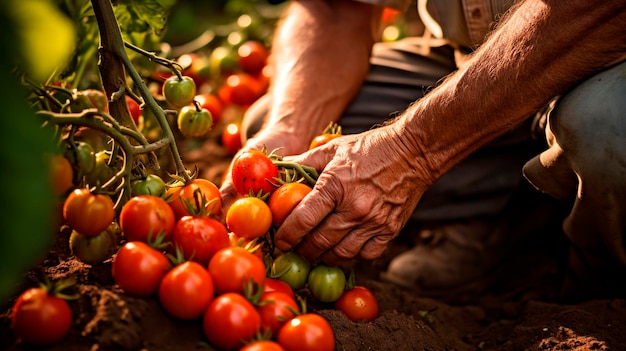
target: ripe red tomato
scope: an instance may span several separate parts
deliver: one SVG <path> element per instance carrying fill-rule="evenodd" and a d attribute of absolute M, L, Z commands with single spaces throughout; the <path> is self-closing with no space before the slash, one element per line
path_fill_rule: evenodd
<path fill-rule="evenodd" d="M 73 319 L 71 310 L 66 300 L 59 297 L 50 295 L 46 289 L 40 288 L 31 288 L 21 293 L 13 305 L 11 320 L 11 324 L 17 336 L 25 343 L 38 346 L 44 346 L 53 344 L 61 340 L 70 330 Z"/>
<path fill-rule="evenodd" d="M 277 187 L 276 180 L 278 177 L 278 168 L 268 156 L 264 152 L 257 150 L 249 150 L 241 153 L 233 160 L 232 167 L 232 178 L 236 191 L 240 194 L 245 196 L 250 194 L 257 195 L 262 192 L 263 195 L 274 193 Z"/>
<path fill-rule="evenodd" d="M 185 259 L 198 262 L 205 266 L 217 251 L 230 246 L 230 242 L 228 232 L 225 226 L 220 222 L 214 219 L 203 216 L 186 216 L 177 221 L 174 228 L 172 240 L 174 246 L 182 250 Z"/>
<path fill-rule="evenodd" d="M 208 205 L 207 210 L 211 210 L 211 214 L 216 216 L 220 215 L 222 209 L 221 196 L 219 189 L 214 183 L 206 179 L 196 178 L 186 185 L 178 187 L 172 187 L 167 190 L 167 196 L 169 200 L 169 204 L 173 211 L 177 220 L 188 215 L 193 215 L 193 213 L 187 210 L 184 204 L 188 202 L 195 206 L 196 206 L 196 199 L 195 195 L 197 192 L 199 197 L 204 197 L 207 202 L 205 205 Z"/>
<path fill-rule="evenodd" d="M 176 108 L 181 108 L 192 103 L 196 93 L 196 86 L 194 80 L 188 76 L 183 76 L 180 78 L 175 75 L 166 79 L 162 88 L 162 93 L 167 103 Z"/>
<path fill-rule="evenodd" d="M 335 350 L 335 337 L 332 329 L 328 321 L 318 314 L 312 313 L 306 313 L 295 317 L 283 325 L 279 330 L 277 337 L 278 343 L 282 345 L 286 351 L 331 351 Z"/>
<path fill-rule="evenodd" d="M 178 114 L 177 123 L 178 128 L 182 135 L 188 138 L 194 138 L 203 136 L 210 131 L 213 125 L 213 119 L 211 114 L 207 109 L 201 108 L 198 110 L 194 105 L 189 105 L 181 108 Z"/>
<path fill-rule="evenodd" d="M 235 349 L 243 345 L 245 341 L 253 338 L 259 330 L 261 326 L 261 317 L 255 306 L 242 295 L 238 293 L 229 292 L 219 295 L 212 301 L 206 310 L 203 319 L 203 327 L 204 333 L 209 342 L 220 349 L 229 350 Z"/>
<path fill-rule="evenodd" d="M 266 278 L 264 286 L 264 292 L 270 292 L 274 291 L 281 292 L 289 296 L 293 299 L 295 299 L 295 294 L 291 287 L 285 282 L 278 279 L 272 278 Z"/>
<path fill-rule="evenodd" d="M 257 340 L 246 344 L 237 351 L 284 351 L 284 348 L 278 343 L 274 341 L 270 340 Z"/>
<path fill-rule="evenodd" d="M 241 133 L 241 122 L 233 122 L 226 125 L 222 132 L 221 140 L 222 144 L 225 148 L 229 155 L 234 155 L 240 150 L 242 146 Z"/>
<path fill-rule="evenodd" d="M 249 284 L 251 279 L 256 284 L 262 286 L 265 280 L 265 264 L 258 256 L 241 247 L 231 246 L 218 251 L 209 262 L 208 266 L 208 270 L 214 280 L 216 293 L 221 293 L 232 292 L 243 293 L 245 286 Z"/>
<path fill-rule="evenodd" d="M 285 183 L 280 186 L 273 192 L 268 201 L 268 204 L 272 214 L 272 220 L 275 227 L 280 227 L 286 218 L 300 201 L 313 189 L 304 183 L 296 182 Z"/>
<path fill-rule="evenodd" d="M 245 72 L 252 75 L 258 75 L 267 63 L 269 52 L 265 45 L 258 41 L 250 40 L 241 44 L 237 50 L 238 63 L 241 69 Z"/>
<path fill-rule="evenodd" d="M 198 102 L 202 108 L 207 109 L 211 113 L 213 120 L 213 124 L 215 125 L 221 120 L 224 107 L 223 103 L 217 95 L 212 93 L 203 93 L 195 96 L 194 100 Z"/>
<path fill-rule="evenodd" d="M 233 73 L 227 77 L 223 84 L 218 91 L 218 94 L 222 100 L 242 106 L 248 106 L 257 100 L 262 95 L 262 87 L 261 82 L 251 75 L 246 73 Z"/>
<path fill-rule="evenodd" d="M 61 155 L 50 155 L 47 159 L 49 170 L 49 175 L 54 195 L 60 196 L 68 192 L 73 186 L 73 169 L 69 160 Z"/>
<path fill-rule="evenodd" d="M 86 236 L 95 236 L 106 230 L 115 218 L 114 203 L 108 195 L 92 193 L 88 188 L 79 188 L 71 192 L 64 202 L 63 211 L 64 218 L 70 227 L 80 233 Z"/>
<path fill-rule="evenodd" d="M 167 272 L 171 265 L 169 260 L 163 252 L 159 251 L 140 241 L 132 241 L 126 243 L 119 249 L 112 262 L 112 276 L 117 285 L 129 295 L 141 297 L 147 297 L 155 295 L 157 291 L 162 278 Z"/>
<path fill-rule="evenodd" d="M 157 237 L 157 235 L 163 235 L 163 241 L 170 241 L 175 222 L 174 213 L 166 201 L 160 197 L 152 195 L 140 195 L 132 197 L 124 204 L 120 212 L 119 223 L 124 236 L 129 241 L 136 241 L 149 242 Z"/>
<path fill-rule="evenodd" d="M 164 309 L 171 315 L 177 318 L 185 320 L 192 320 L 201 317 L 209 304 L 213 299 L 215 290 L 212 278 L 206 268 L 198 263 L 193 261 L 187 261 L 174 267 L 169 271 L 163 277 L 159 286 L 158 295 L 159 301 Z"/>
<path fill-rule="evenodd" d="M 335 308 L 345 314 L 353 322 L 365 321 L 369 322 L 377 318 L 379 311 L 379 305 L 377 300 L 373 293 L 367 288 L 363 286 L 356 286 L 351 289 L 344 292 L 342 296 L 335 302 Z"/>
<path fill-rule="evenodd" d="M 135 124 L 135 125 L 139 125 L 141 115 L 143 113 L 139 104 L 134 99 L 127 95 L 125 95 L 125 99 L 131 116 Z"/>
<path fill-rule="evenodd" d="M 272 224 L 272 214 L 267 203 L 259 198 L 255 197 L 244 197 L 236 200 L 228 209 L 226 216 L 226 223 L 231 232 L 240 237 L 251 239 L 257 238 L 262 236 L 268 232 Z"/>
<path fill-rule="evenodd" d="M 294 298 L 284 293 L 277 291 L 263 293 L 259 299 L 258 310 L 262 320 L 262 327 L 267 328 L 272 331 L 272 335 L 277 335 L 279 328 L 289 320 L 299 314 L 300 310 L 298 304 Z"/>

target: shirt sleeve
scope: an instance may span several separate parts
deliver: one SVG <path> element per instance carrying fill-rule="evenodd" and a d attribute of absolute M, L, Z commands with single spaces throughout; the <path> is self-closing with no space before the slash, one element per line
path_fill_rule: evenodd
<path fill-rule="evenodd" d="M 366 3 L 392 8 L 397 10 L 404 11 L 410 6 L 411 2 L 411 0 L 354 0 L 361 2 Z"/>

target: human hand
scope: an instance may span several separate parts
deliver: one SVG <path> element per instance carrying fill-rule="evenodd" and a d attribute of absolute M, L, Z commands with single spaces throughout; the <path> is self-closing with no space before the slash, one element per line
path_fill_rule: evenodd
<path fill-rule="evenodd" d="M 396 237 L 411 215 L 419 199 L 427 187 L 432 177 L 421 167 L 416 167 L 416 155 L 410 155 L 399 141 L 402 137 L 394 133 L 392 128 L 383 127 L 359 134 L 343 136 L 301 155 L 289 158 L 293 162 L 313 167 L 321 173 L 314 188 L 291 213 L 275 234 L 276 247 L 284 251 L 295 248 L 302 256 L 312 260 L 319 260 L 335 265 L 352 258 L 373 259 L 381 256 L 389 241 Z"/>

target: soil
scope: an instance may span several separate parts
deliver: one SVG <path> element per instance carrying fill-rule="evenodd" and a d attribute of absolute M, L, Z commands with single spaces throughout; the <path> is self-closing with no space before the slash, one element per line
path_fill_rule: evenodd
<path fill-rule="evenodd" d="M 380 303 L 380 316 L 371 323 L 353 323 L 330 305 L 313 304 L 309 307 L 329 320 L 336 335 L 336 349 L 349 351 L 384 350 L 626 350 L 626 299 L 595 299 L 572 304 L 559 303 L 556 297 L 564 254 L 562 236 L 556 230 L 543 236 L 541 245 L 520 245 L 490 276 L 489 283 L 471 293 L 461 292 L 429 297 L 413 291 L 403 289 L 379 279 L 379 274 L 393 254 L 406 248 L 400 241 L 392 245 L 385 257 L 373 262 L 358 262 L 354 264 L 358 284 L 370 287 Z M 154 298 L 135 298 L 126 295 L 116 287 L 110 273 L 111 260 L 92 266 L 81 262 L 71 255 L 68 246 L 69 229 L 62 228 L 46 259 L 26 275 L 20 286 L 24 288 L 35 285 L 38 278 L 45 273 L 55 280 L 72 275 L 79 279 L 75 288 L 81 297 L 70 302 L 74 318 L 72 330 L 61 342 L 46 349 L 57 351 L 92 350 L 140 350 L 159 351 L 182 350 L 215 350 L 203 337 L 200 321 L 181 321 L 169 317 Z M 213 138 L 201 143 L 180 144 L 185 163 L 198 166 L 201 176 L 219 183 L 230 158 Z M 17 341 L 10 326 L 12 298 L 0 308 L 0 349 L 16 351 L 31 349 Z"/>

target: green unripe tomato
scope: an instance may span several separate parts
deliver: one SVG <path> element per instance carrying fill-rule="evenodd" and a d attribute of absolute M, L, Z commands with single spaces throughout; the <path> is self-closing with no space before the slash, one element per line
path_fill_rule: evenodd
<path fill-rule="evenodd" d="M 271 268 L 271 274 L 273 278 L 276 278 L 286 283 L 295 291 L 302 289 L 306 285 L 308 276 L 311 269 L 311 264 L 305 259 L 297 253 L 293 251 L 289 251 L 277 257 L 274 261 Z"/>
<path fill-rule="evenodd" d="M 156 196 L 161 197 L 166 194 L 166 185 L 162 178 L 155 174 L 148 174 L 145 178 L 137 180 L 133 182 L 131 188 L 131 192 L 132 196 L 145 195 L 152 195 Z"/>
<path fill-rule="evenodd" d="M 346 282 L 345 274 L 341 268 L 329 266 L 324 264 L 319 264 L 312 269 L 308 277 L 308 287 L 313 297 L 319 301 L 328 303 L 336 301 L 343 293 L 345 288 Z"/>
<path fill-rule="evenodd" d="M 93 148 L 88 142 L 79 141 L 75 143 L 75 148 L 72 148 L 69 143 L 66 144 L 66 148 L 64 152 L 64 156 L 70 161 L 79 179 L 83 176 L 89 174 L 95 169 L 96 165 L 96 158 L 95 153 Z"/>
<path fill-rule="evenodd" d="M 175 75 L 166 79 L 162 88 L 162 93 L 168 104 L 178 109 L 191 104 L 196 94 L 196 86 L 194 80 L 188 76 L 182 76 L 182 80 Z"/>
<path fill-rule="evenodd" d="M 207 109 L 203 108 L 199 110 L 193 105 L 183 106 L 178 115 L 177 124 L 180 131 L 185 137 L 190 138 L 200 137 L 203 136 L 211 130 L 213 123 L 212 115 Z"/>
<path fill-rule="evenodd" d="M 93 265 L 98 264 L 103 262 L 112 256 L 116 249 L 117 237 L 115 231 L 110 228 L 93 237 L 83 235 L 73 229 L 69 239 L 69 244 L 72 254 L 82 262 Z"/>

